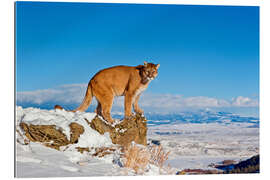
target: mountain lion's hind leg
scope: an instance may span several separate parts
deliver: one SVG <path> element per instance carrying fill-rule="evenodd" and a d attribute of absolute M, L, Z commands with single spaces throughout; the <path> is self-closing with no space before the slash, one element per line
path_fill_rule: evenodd
<path fill-rule="evenodd" d="M 111 110 L 113 102 L 113 95 L 107 95 L 103 96 L 98 98 L 98 99 L 101 105 L 101 109 L 102 117 L 110 123 L 113 124 L 114 122 L 114 121 L 111 116 Z"/>
<path fill-rule="evenodd" d="M 98 114 L 100 113 L 105 120 L 112 124 L 114 121 L 111 116 L 111 110 L 113 102 L 113 97 L 114 99 L 113 93 L 111 89 L 105 86 L 101 85 L 98 83 L 94 81 L 92 86 L 93 94 L 96 98 L 98 102 L 98 107 L 97 105 L 96 113 Z"/>
<path fill-rule="evenodd" d="M 102 110 L 100 102 L 98 100 L 98 104 L 97 107 L 95 111 L 96 114 L 97 112 L 97 115 L 102 116 Z"/>

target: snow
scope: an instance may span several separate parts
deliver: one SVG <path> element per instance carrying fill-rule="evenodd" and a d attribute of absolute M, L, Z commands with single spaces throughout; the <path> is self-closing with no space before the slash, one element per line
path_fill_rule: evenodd
<path fill-rule="evenodd" d="M 74 113 L 72 112 L 68 112 L 64 110 L 43 110 L 35 108 L 28 108 L 24 109 L 21 107 L 17 107 L 16 112 L 17 124 L 23 122 L 28 124 L 39 125 L 56 125 L 57 128 L 61 128 L 64 134 L 67 136 L 68 140 L 70 140 L 70 130 L 69 123 L 76 122 L 84 127 L 84 133 L 80 137 L 78 142 L 75 146 L 84 147 L 104 147 L 112 145 L 112 143 L 108 133 L 101 135 L 90 127 L 85 120 L 86 118 L 90 122 L 97 115 L 94 113 L 90 113 L 78 112 Z"/>
<path fill-rule="evenodd" d="M 96 115 L 95 113 L 81 112 L 67 112 L 63 110 L 46 110 L 35 108 L 23 108 L 17 105 L 16 110 L 16 173 L 17 177 L 49 177 L 102 176 L 136 175 L 133 171 L 122 167 L 123 165 L 120 155 L 120 150 L 118 149 L 113 153 L 100 158 L 92 156 L 95 147 L 116 147 L 112 143 L 108 133 L 101 135 L 90 127 L 85 120 L 86 119 L 90 122 Z M 173 172 L 188 168 L 196 169 L 194 168 L 210 169 L 209 164 L 220 162 L 227 159 L 239 161 L 246 159 L 254 155 L 259 153 L 259 128 L 251 122 L 232 122 L 230 118 L 223 121 L 210 123 L 182 123 L 162 124 L 156 123 L 152 126 L 148 126 L 148 142 L 155 140 L 160 142 L 166 152 L 170 151 L 169 159 L 165 162 L 171 166 Z M 29 142 L 25 144 L 25 137 L 19 126 L 20 121 L 28 124 L 49 125 L 55 125 L 59 128 L 61 128 L 68 138 L 70 133 L 69 124 L 75 122 L 84 126 L 85 131 L 80 137 L 77 144 L 71 144 L 60 148 L 60 151 L 46 147 L 40 143 Z M 167 173 L 156 166 L 149 164 L 144 175 L 158 175 Z M 75 147 L 87 147 L 92 148 L 90 152 L 79 153 Z M 157 120 L 163 122 L 169 122 L 165 120 Z"/>
<path fill-rule="evenodd" d="M 112 143 L 108 133 L 100 134 L 89 126 L 85 119 L 89 122 L 97 115 L 95 113 L 79 112 L 74 113 L 63 110 L 44 110 L 36 108 L 23 108 L 18 106 L 16 109 L 16 137 L 17 141 L 16 146 L 16 177 L 46 177 L 89 176 L 136 175 L 133 171 L 122 167 L 123 161 L 120 157 L 120 151 L 118 148 L 114 153 L 101 157 L 94 157 L 91 155 L 95 153 L 94 148 L 103 147 L 117 147 Z M 45 147 L 42 143 L 32 142 L 25 143 L 24 139 L 27 139 L 18 125 L 22 122 L 35 125 L 56 125 L 56 127 L 62 130 L 65 135 L 69 138 L 70 132 L 69 124 L 72 122 L 76 122 L 84 127 L 84 133 L 79 136 L 78 143 L 60 147 L 60 151 L 51 148 Z M 155 166 L 151 166 L 148 170 L 148 174 L 155 175 L 159 174 Z M 90 152 L 79 153 L 76 147 L 90 148 Z"/>
<path fill-rule="evenodd" d="M 17 144 L 16 159 L 16 171 L 17 177 L 61 177 L 92 176 L 117 175 L 115 172 L 119 171 L 120 168 L 102 160 L 93 158 L 86 154 L 82 154 L 78 152 L 64 152 L 58 151 L 54 149 L 46 147 L 38 143 L 31 142 L 29 145 L 25 145 Z M 31 150 L 27 151 L 23 150 L 23 146 L 26 146 Z"/>
<path fill-rule="evenodd" d="M 59 167 L 61 168 L 68 171 L 73 172 L 77 172 L 80 170 L 77 168 L 73 168 L 75 167 L 62 165 Z"/>
<path fill-rule="evenodd" d="M 90 122 L 96 115 L 95 113 L 67 112 L 63 110 L 45 110 L 34 108 L 28 108 L 24 109 L 21 107 L 16 107 L 16 128 L 18 131 L 16 135 L 18 140 L 21 143 L 16 143 L 17 176 L 20 177 L 52 177 L 59 176 L 57 177 L 74 176 L 103 176 L 108 170 L 113 169 L 112 160 L 108 160 L 109 157 L 101 158 L 93 160 L 89 153 L 84 153 L 82 154 L 77 151 L 76 147 L 87 147 L 91 148 L 96 147 L 108 147 L 113 145 L 108 133 L 101 135 L 90 127 L 85 120 L 84 117 Z M 18 126 L 20 122 L 36 125 L 56 125 L 57 128 L 61 128 L 64 134 L 69 138 L 70 134 L 70 130 L 69 125 L 72 121 L 84 126 L 84 133 L 80 136 L 78 143 L 59 148 L 60 151 L 46 147 L 39 143 L 35 143 L 31 142 L 27 145 L 23 145 L 24 143 L 23 138 L 26 138 L 19 134 L 23 134 L 22 130 Z M 89 167 L 96 168 L 101 167 L 101 170 L 95 171 L 89 171 Z M 85 166 L 80 166 L 81 162 L 84 162 Z"/>
<path fill-rule="evenodd" d="M 250 128 L 251 124 L 249 123 L 232 123 L 228 124 L 224 123 L 189 123 L 187 124 L 161 125 L 157 126 L 152 126 L 148 128 L 148 138 L 159 141 L 166 150 L 171 152 L 167 163 L 174 167 L 179 169 L 196 168 L 209 169 L 208 165 L 212 163 L 217 163 L 226 159 L 240 161 L 238 160 L 243 160 L 259 153 L 259 128 Z"/>
<path fill-rule="evenodd" d="M 22 162 L 28 162 L 37 163 L 41 163 L 42 161 L 38 159 L 27 157 L 21 156 L 17 156 L 17 161 Z"/>

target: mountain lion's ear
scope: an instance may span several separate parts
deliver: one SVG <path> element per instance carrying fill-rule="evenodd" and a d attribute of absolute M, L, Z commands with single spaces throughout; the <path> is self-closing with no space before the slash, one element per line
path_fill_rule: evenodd
<path fill-rule="evenodd" d="M 157 70 L 160 66 L 160 64 L 157 64 L 156 66 Z"/>
<path fill-rule="evenodd" d="M 147 66 L 148 63 L 145 61 L 144 62 L 144 66 Z"/>

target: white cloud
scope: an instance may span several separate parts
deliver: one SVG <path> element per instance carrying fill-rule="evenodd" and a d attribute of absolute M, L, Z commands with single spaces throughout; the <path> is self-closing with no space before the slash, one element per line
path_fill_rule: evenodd
<path fill-rule="evenodd" d="M 186 97 L 181 95 L 165 94 L 152 94 L 147 93 L 143 94 L 139 102 L 142 107 L 149 107 L 173 111 L 186 110 L 192 108 L 192 109 L 205 108 L 225 108 L 232 107 L 230 108 L 237 107 L 257 107 L 259 106 L 258 99 L 253 99 L 246 97 L 239 96 L 239 97 L 234 98 L 231 100 L 219 99 L 210 97 L 202 96 Z"/>
<path fill-rule="evenodd" d="M 232 106 L 243 107 L 254 107 L 259 105 L 259 103 L 258 99 L 252 99 L 248 97 L 239 96 L 237 97 L 232 99 Z"/>
<path fill-rule="evenodd" d="M 165 94 L 151 94 L 146 91 L 142 95 L 139 102 L 140 106 L 144 108 L 150 109 L 154 109 L 168 111 L 176 111 L 180 109 L 199 108 L 208 108 L 237 107 L 258 107 L 259 103 L 258 98 L 253 98 L 245 97 L 241 96 L 233 98 L 230 100 L 218 99 L 216 98 L 203 96 L 185 97 L 183 95 Z M 87 84 L 70 84 L 60 86 L 54 89 L 49 89 L 32 91 L 22 92 L 17 92 L 17 102 L 21 103 L 21 104 L 25 103 L 44 104 L 42 103 L 56 102 L 64 104 L 80 104 L 85 94 Z M 124 104 L 124 97 L 115 98 L 113 107 L 123 108 Z M 91 104 L 96 104 L 95 102 Z"/>
<path fill-rule="evenodd" d="M 17 101 L 21 103 L 29 103 L 40 104 L 50 102 L 74 103 L 76 103 L 76 104 L 81 102 L 84 96 L 86 90 L 87 84 L 73 84 L 69 85 L 63 85 L 58 87 L 54 89 L 50 89 L 40 90 L 31 91 L 17 92 Z"/>

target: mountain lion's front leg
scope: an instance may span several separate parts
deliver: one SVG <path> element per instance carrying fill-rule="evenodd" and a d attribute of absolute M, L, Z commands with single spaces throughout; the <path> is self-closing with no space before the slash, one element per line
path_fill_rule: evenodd
<path fill-rule="evenodd" d="M 132 116 L 132 95 L 128 93 L 125 95 L 125 118 L 128 118 Z"/>
<path fill-rule="evenodd" d="M 141 94 L 137 95 L 137 97 L 135 97 L 135 100 L 133 106 L 134 110 L 137 114 L 141 114 L 141 115 L 145 112 L 139 107 L 138 103 L 140 95 Z"/>

